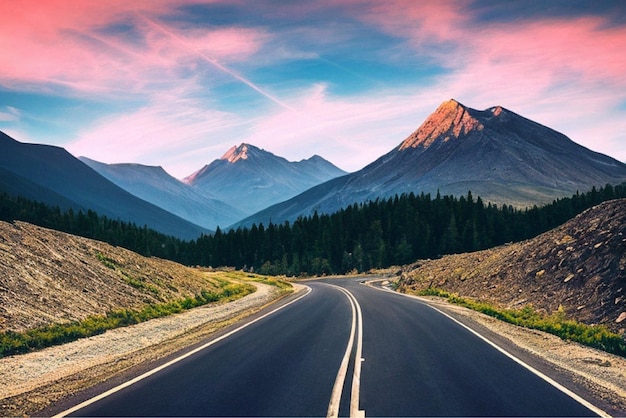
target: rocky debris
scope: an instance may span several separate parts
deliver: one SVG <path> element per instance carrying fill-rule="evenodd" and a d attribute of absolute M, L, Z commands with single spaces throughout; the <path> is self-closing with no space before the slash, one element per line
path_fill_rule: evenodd
<path fill-rule="evenodd" d="M 624 335 L 626 320 L 626 199 L 618 199 L 604 203 L 589 209 L 563 225 L 532 239 L 479 252 L 446 256 L 438 260 L 421 261 L 403 268 L 399 282 L 401 288 L 419 289 L 429 287 L 436 287 L 468 297 L 491 302 L 506 308 L 520 308 L 530 304 L 535 308 L 550 314 L 562 307 L 568 317 L 587 324 L 603 324 L 613 331 Z"/>

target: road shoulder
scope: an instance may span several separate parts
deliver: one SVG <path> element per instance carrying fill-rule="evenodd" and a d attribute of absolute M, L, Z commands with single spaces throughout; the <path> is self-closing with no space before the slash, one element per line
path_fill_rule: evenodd
<path fill-rule="evenodd" d="M 441 298 L 435 297 L 410 296 L 418 299 L 444 312 L 475 331 L 529 365 L 552 378 L 559 383 L 590 401 L 603 410 L 614 416 L 623 416 L 626 411 L 626 359 L 621 357 L 573 342 L 565 341 L 558 337 L 541 331 L 524 328 L 504 322 L 476 311 L 452 304 Z M 369 282 L 384 281 L 382 280 L 370 280 Z"/>
<path fill-rule="evenodd" d="M 227 303 L 206 305 L 178 314 L 127 327 L 111 330 L 103 334 L 31 353 L 0 359 L 0 381 L 12 382 L 10 385 L 0 385 L 0 415 L 8 416 L 52 414 L 46 409 L 57 403 L 62 403 L 69 395 L 89 396 L 90 388 L 112 386 L 134 374 L 138 374 L 149 365 L 159 362 L 200 342 L 245 319 L 253 316 L 267 307 L 284 298 L 285 294 L 275 287 L 260 283 L 252 283 L 258 290 L 243 298 Z"/>

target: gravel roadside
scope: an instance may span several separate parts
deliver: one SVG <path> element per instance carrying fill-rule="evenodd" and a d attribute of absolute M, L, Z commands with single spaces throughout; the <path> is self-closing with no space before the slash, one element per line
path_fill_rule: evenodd
<path fill-rule="evenodd" d="M 231 303 L 204 306 L 180 314 L 110 331 L 100 335 L 36 352 L 0 359 L 0 416 L 16 416 L 33 414 L 43 410 L 55 402 L 71 394 L 112 378 L 140 364 L 157 360 L 202 340 L 219 330 L 262 308 L 279 297 L 277 288 L 255 282 L 258 290 L 254 293 Z M 518 349 L 545 362 L 603 403 L 598 407 L 615 416 L 626 416 L 626 359 L 561 339 L 543 332 L 518 327 L 468 309 L 453 305 L 434 297 L 424 297 L 429 303 L 463 322 L 477 324 Z"/>
<path fill-rule="evenodd" d="M 143 362 L 156 360 L 197 342 L 224 327 L 258 310 L 280 297 L 280 291 L 275 287 L 260 283 L 253 283 L 257 291 L 233 302 L 207 305 L 178 314 L 108 331 L 103 334 L 35 352 L 0 359 L 0 416 L 17 416 L 34 414 L 66 396 L 108 379 Z"/>
<path fill-rule="evenodd" d="M 551 375 L 557 375 L 580 395 L 584 392 L 590 394 L 594 399 L 586 399 L 612 416 L 626 416 L 626 358 L 614 355 L 570 341 L 565 341 L 558 337 L 541 331 L 524 328 L 504 322 L 476 311 L 455 305 L 436 297 L 418 297 L 434 307 L 443 311 L 463 323 L 477 325 L 493 335 L 488 338 L 499 345 L 503 345 L 508 349 L 513 348 L 515 356 L 521 356 L 538 364 L 543 363 L 551 370 Z"/>

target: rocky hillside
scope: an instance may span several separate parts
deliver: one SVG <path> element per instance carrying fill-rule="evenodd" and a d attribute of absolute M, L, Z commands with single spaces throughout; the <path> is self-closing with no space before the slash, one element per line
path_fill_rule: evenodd
<path fill-rule="evenodd" d="M 506 308 L 521 308 L 529 304 L 550 314 L 562 306 L 569 317 L 588 324 L 603 324 L 615 332 L 624 334 L 626 327 L 626 198 L 607 202 L 589 209 L 560 227 L 527 241 L 478 252 L 447 256 L 437 260 L 420 261 L 403 269 L 399 284 L 401 290 L 420 289 L 431 286 L 476 299 L 494 303 Z"/>
<path fill-rule="evenodd" d="M 209 274 L 171 262 L 154 258 L 146 258 L 127 250 L 100 242 L 71 235 L 20 222 L 12 223 L 0 222 L 0 332 L 9 330 L 20 331 L 48 324 L 78 320 L 94 314 L 102 314 L 117 308 L 138 308 L 144 305 L 192 297 L 204 290 L 211 291 L 219 288 L 219 280 Z"/>

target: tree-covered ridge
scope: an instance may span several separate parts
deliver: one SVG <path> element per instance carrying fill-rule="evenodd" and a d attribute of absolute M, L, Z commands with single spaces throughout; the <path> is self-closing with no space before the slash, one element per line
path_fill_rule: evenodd
<path fill-rule="evenodd" d="M 445 254 L 474 251 L 533 237 L 565 222 L 586 209 L 603 201 L 626 196 L 626 185 L 615 187 L 608 185 L 600 189 L 558 200 L 547 206 L 521 210 L 506 205 L 499 207 L 489 204 L 485 205 L 480 198 L 474 198 L 471 193 L 463 197 L 419 195 L 410 194 L 359 204 L 355 204 L 332 215 L 315 215 L 279 225 L 258 226 L 226 232 L 218 230 L 213 236 L 204 236 L 196 241 L 201 265 L 228 265 L 240 268 L 251 267 L 264 274 L 335 274 L 405 264 L 421 258 L 435 258 Z"/>
<path fill-rule="evenodd" d="M 421 258 L 434 258 L 446 254 L 479 250 L 509 242 L 527 239 L 560 225 L 590 207 L 606 200 L 626 197 L 626 184 L 614 187 L 609 185 L 567 198 L 560 199 L 545 207 L 521 210 L 505 205 L 501 207 L 484 203 L 470 193 L 463 197 L 419 195 L 410 194 L 353 205 L 331 215 L 314 215 L 300 218 L 292 223 L 261 225 L 224 232 L 219 229 L 212 235 L 204 235 L 193 241 L 183 241 L 143 227 L 98 215 L 92 211 L 83 212 L 65 211 L 25 199 L 4 194 L 0 196 L 0 219 L 8 221 L 20 220 L 124 247 L 143 255 L 165 258 L 189 265 L 226 266 L 251 269 L 264 274 L 335 274 L 408 263 Z"/>
<path fill-rule="evenodd" d="M 178 238 L 166 235 L 146 227 L 140 227 L 133 223 L 118 220 L 114 220 L 90 210 L 84 212 L 71 210 L 63 211 L 58 207 L 51 207 L 43 203 L 20 197 L 11 196 L 5 193 L 0 193 L 0 221 L 22 221 L 48 228 L 84 237 L 94 239 L 125 248 L 145 256 L 156 256 L 172 260 L 178 250 L 178 246 L 183 242 Z"/>

